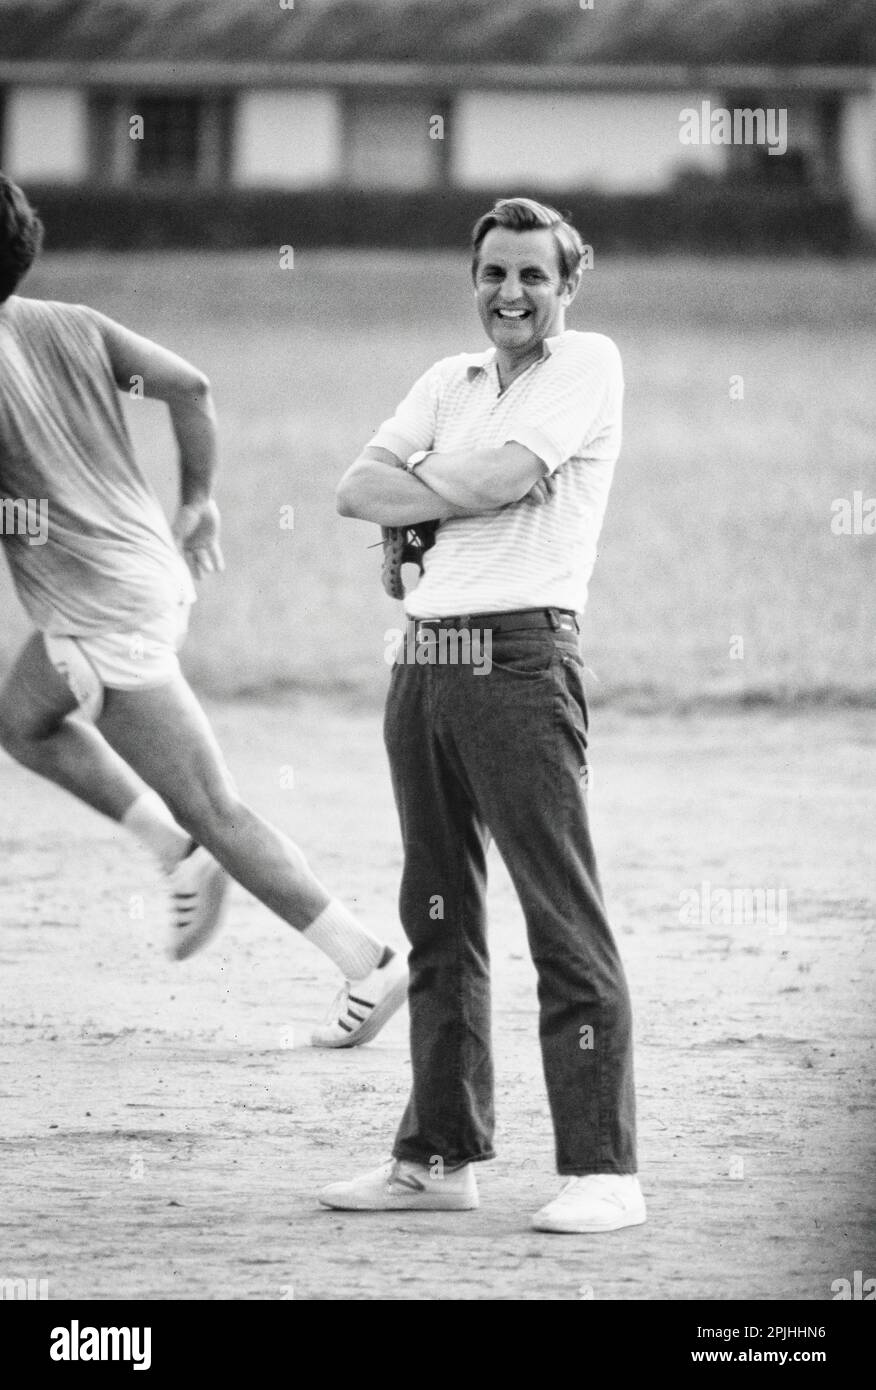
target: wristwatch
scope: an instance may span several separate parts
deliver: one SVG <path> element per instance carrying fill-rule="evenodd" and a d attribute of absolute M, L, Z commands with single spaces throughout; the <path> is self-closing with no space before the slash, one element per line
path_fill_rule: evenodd
<path fill-rule="evenodd" d="M 431 450 L 423 450 L 413 453 L 407 461 L 406 466 L 407 470 L 413 473 L 416 469 L 433 451 Z"/>

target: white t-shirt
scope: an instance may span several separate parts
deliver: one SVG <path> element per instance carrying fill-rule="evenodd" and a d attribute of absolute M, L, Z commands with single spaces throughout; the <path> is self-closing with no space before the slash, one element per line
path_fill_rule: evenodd
<path fill-rule="evenodd" d="M 0 498 L 46 501 L 48 516 L 46 544 L 33 544 L 21 533 L 0 535 L 19 597 L 36 626 L 50 635 L 86 635 L 130 631 L 195 599 L 195 590 L 158 499 L 135 460 L 110 363 L 97 318 L 86 306 L 11 297 L 0 306 Z"/>
<path fill-rule="evenodd" d="M 434 547 L 425 554 L 425 575 L 404 602 L 411 617 L 435 617 L 551 606 L 583 612 L 615 464 L 620 450 L 623 379 L 620 355 L 614 343 L 604 335 L 568 330 L 545 341 L 543 356 L 501 392 L 494 348 L 483 354 L 461 354 L 439 361 L 418 380 L 392 416 L 368 443 L 386 449 L 403 461 L 419 450 L 446 452 L 464 449 L 496 448 L 514 440 L 531 450 L 557 478 L 556 494 L 539 507 L 522 502 L 476 517 L 451 519 L 441 522 Z"/>

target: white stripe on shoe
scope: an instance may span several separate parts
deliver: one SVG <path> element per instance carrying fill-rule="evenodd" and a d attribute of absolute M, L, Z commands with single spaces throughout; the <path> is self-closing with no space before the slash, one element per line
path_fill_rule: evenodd
<path fill-rule="evenodd" d="M 186 959 L 204 946 L 217 933 L 222 921 L 230 879 L 225 871 L 202 846 L 196 846 L 176 867 L 169 876 L 171 891 L 172 914 L 166 951 L 173 960 Z"/>
<path fill-rule="evenodd" d="M 358 1046 L 373 1039 L 405 1001 L 407 995 L 408 973 L 405 961 L 394 953 L 385 964 L 377 968 L 362 980 L 345 984 L 335 998 L 323 1024 L 314 1030 L 311 1036 L 311 1045 L 315 1047 L 340 1048 Z"/>

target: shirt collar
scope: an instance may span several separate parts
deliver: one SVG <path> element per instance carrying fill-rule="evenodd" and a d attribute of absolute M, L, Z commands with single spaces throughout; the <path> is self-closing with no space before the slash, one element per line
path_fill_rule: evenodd
<path fill-rule="evenodd" d="M 495 346 L 476 357 L 466 370 L 467 379 L 470 383 L 481 373 L 490 373 L 494 369 L 497 355 Z M 541 358 L 536 360 L 532 365 L 536 365 L 539 361 L 544 361 L 552 352 L 555 344 L 559 342 L 568 330 L 564 330 L 564 332 L 545 339 L 544 338 Z"/>

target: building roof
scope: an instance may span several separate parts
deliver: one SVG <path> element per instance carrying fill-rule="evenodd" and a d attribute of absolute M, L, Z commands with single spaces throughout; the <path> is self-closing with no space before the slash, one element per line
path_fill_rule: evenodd
<path fill-rule="evenodd" d="M 636 0 L 593 0 L 593 9 L 582 8 L 578 0 L 294 0 L 294 8 L 282 8 L 276 0 L 55 0 L 0 0 L 0 57 L 3 61 L 76 65 L 119 63 L 412 64 L 649 65 L 876 66 L 876 5 L 873 0 Z"/>

